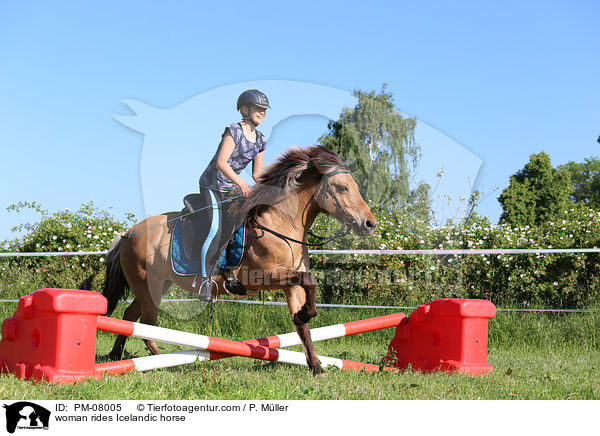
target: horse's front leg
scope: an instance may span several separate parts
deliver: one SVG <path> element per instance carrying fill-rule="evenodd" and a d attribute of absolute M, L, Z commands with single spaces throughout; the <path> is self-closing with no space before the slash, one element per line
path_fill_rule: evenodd
<path fill-rule="evenodd" d="M 314 375 L 318 375 L 324 372 L 322 368 L 319 360 L 315 352 L 310 332 L 309 322 L 295 327 L 298 334 L 302 342 L 303 347 L 305 354 L 307 358 L 307 365 Z"/>
<path fill-rule="evenodd" d="M 296 326 L 301 326 L 308 323 L 312 317 L 317 316 L 317 310 L 315 296 L 316 282 L 313 276 L 307 272 L 298 272 L 298 278 L 299 286 L 303 289 L 305 298 L 300 310 L 293 315 L 293 321 Z"/>
<path fill-rule="evenodd" d="M 283 288 L 288 304 L 288 308 L 297 332 L 301 340 L 307 359 L 307 363 L 312 372 L 316 375 L 322 373 L 323 371 L 315 351 L 311 337 L 309 323 L 310 319 L 317 315 L 317 311 L 315 299 L 315 291 L 316 283 L 312 275 L 306 272 L 294 271 L 289 271 L 281 280 L 289 286 Z"/>

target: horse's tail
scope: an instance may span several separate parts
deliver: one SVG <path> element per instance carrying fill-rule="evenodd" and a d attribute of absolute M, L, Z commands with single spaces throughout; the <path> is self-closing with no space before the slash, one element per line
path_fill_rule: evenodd
<path fill-rule="evenodd" d="M 92 283 L 97 274 L 97 272 L 95 272 L 81 282 L 78 289 L 81 290 L 91 290 L 92 288 Z"/>
<path fill-rule="evenodd" d="M 126 297 L 127 292 L 130 288 L 122 269 L 120 261 L 120 247 L 122 239 L 120 235 L 116 240 L 111 243 L 111 247 L 105 259 L 106 275 L 103 292 L 102 293 L 108 302 L 108 306 L 106 316 L 109 316 L 115 310 L 116 306 L 121 299 Z M 80 289 L 85 290 L 91 290 L 92 282 L 97 273 L 93 273 L 80 284 Z"/>
<path fill-rule="evenodd" d="M 107 255 L 105 262 L 106 266 L 106 280 L 104 286 L 103 294 L 108 301 L 108 305 L 107 316 L 109 316 L 114 310 L 121 299 L 126 297 L 127 292 L 130 288 L 124 275 L 120 261 L 120 248 L 122 240 L 120 236 L 117 242 Z"/>

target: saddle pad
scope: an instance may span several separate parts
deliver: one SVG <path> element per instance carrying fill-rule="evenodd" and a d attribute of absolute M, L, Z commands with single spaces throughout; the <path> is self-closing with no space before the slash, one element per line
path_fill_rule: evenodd
<path fill-rule="evenodd" d="M 171 245 L 171 258 L 172 268 L 175 273 L 179 275 L 187 276 L 198 275 L 201 271 L 201 260 L 190 260 L 185 254 L 181 219 L 178 219 L 175 223 L 172 236 Z M 243 258 L 245 246 L 245 225 L 241 225 L 234 234 L 226 249 L 221 255 L 218 264 L 219 269 L 235 269 L 240 265 Z"/>
<path fill-rule="evenodd" d="M 234 233 L 225 251 L 221 255 L 218 263 L 220 270 L 234 270 L 238 268 L 242 261 L 245 250 L 245 241 L 246 231 L 245 226 L 243 223 Z"/>
<path fill-rule="evenodd" d="M 173 230 L 171 242 L 171 257 L 172 269 L 176 274 L 185 276 L 192 275 L 198 275 L 201 271 L 201 260 L 190 260 L 185 254 L 184 245 L 182 235 L 182 219 L 177 219 Z"/>

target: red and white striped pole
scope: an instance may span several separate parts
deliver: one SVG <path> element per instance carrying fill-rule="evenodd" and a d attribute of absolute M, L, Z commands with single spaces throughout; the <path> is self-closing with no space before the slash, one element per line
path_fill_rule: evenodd
<path fill-rule="evenodd" d="M 235 355 L 264 360 L 303 365 L 307 366 L 305 354 L 277 348 L 301 344 L 298 333 L 291 333 L 250 340 L 242 342 L 228 340 L 174 330 L 106 317 L 99 315 L 97 329 L 103 331 L 178 345 L 196 347 L 195 349 L 100 364 L 96 365 L 97 369 L 114 375 L 133 371 L 143 371 L 192 363 L 198 360 L 214 360 Z M 311 331 L 312 341 L 318 341 L 397 326 L 406 316 L 402 313 L 389 315 L 313 329 Z M 322 365 L 354 370 L 378 371 L 380 366 L 322 356 L 318 356 Z"/>

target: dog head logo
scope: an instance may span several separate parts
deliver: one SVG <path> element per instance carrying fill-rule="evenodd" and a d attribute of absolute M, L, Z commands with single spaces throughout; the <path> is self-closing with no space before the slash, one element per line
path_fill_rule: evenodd
<path fill-rule="evenodd" d="M 191 192 L 197 192 L 200 176 L 215 154 L 225 126 L 239 119 L 241 115 L 236 112 L 236 102 L 241 92 L 248 89 L 259 89 L 268 96 L 271 108 L 259 128 L 267 141 L 264 159 L 267 164 L 274 160 L 288 147 L 313 145 L 320 135 L 327 134 L 329 121 L 338 119 L 344 108 L 354 107 L 358 102 L 351 92 L 313 83 L 277 80 L 265 80 L 233 84 L 209 90 L 170 108 L 157 108 L 133 99 L 121 100 L 133 113 L 114 115 L 115 120 L 144 135 L 139 167 L 144 208 L 147 217 L 170 211 L 180 210 L 183 206 L 182 199 Z M 479 158 L 456 142 L 420 121 L 414 133 L 422 148 L 421 168 L 429 174 L 416 174 L 415 177 L 424 178 L 435 188 L 439 200 L 431 202 L 433 209 L 447 204 L 446 198 L 469 198 L 472 193 L 468 181 L 474 182 L 482 164 Z M 183 311 L 180 305 L 162 306 L 177 318 L 196 316 L 206 305 L 186 305 Z M 250 185 L 254 184 L 250 171 L 243 171 L 238 175 Z M 158 304 L 162 296 L 162 287 L 157 287 L 151 298 Z M 445 177 L 440 184 L 442 173 Z"/>
<path fill-rule="evenodd" d="M 11 405 L 4 405 L 6 416 L 6 426 L 8 433 L 14 433 L 17 428 L 36 429 L 48 429 L 50 416 L 51 412 L 43 407 L 31 402 L 18 402 Z"/>

